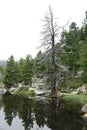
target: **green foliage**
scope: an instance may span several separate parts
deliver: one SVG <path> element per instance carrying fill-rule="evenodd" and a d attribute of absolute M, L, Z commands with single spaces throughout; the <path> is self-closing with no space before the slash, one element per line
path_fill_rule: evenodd
<path fill-rule="evenodd" d="M 82 70 L 83 70 L 82 81 L 83 79 L 84 83 L 87 83 L 87 48 L 86 50 L 87 46 L 87 38 L 79 47 L 79 58 L 77 62 L 77 65 L 79 65 L 79 69 Z"/>
<path fill-rule="evenodd" d="M 21 58 L 18 63 L 18 68 L 19 72 L 18 73 L 18 78 L 19 76 L 18 81 L 19 83 L 23 82 L 23 69 L 24 63 L 24 59 Z"/>
<path fill-rule="evenodd" d="M 74 22 L 72 22 L 69 28 L 69 31 L 66 31 L 65 35 L 66 39 L 66 42 L 63 48 L 63 50 L 61 56 L 60 56 L 62 64 L 68 67 L 68 74 L 66 76 L 66 80 L 60 85 L 63 85 L 67 87 L 76 88 L 85 83 L 87 83 L 87 48 L 86 50 L 87 46 L 87 13 L 86 11 L 86 16 L 83 22 L 83 24 L 81 28 L 82 29 L 78 29 L 78 28 Z M 80 75 L 79 78 L 76 78 L 79 71 L 83 71 L 83 73 L 80 78 Z M 69 74 L 71 78 L 68 79 L 68 78 Z"/>
<path fill-rule="evenodd" d="M 4 78 L 5 70 L 5 69 L 1 64 L 0 67 L 0 82 L 2 82 Z"/>
<path fill-rule="evenodd" d="M 71 23 L 69 27 L 69 31 L 65 30 L 62 31 L 60 40 L 55 46 L 55 50 L 56 55 L 55 62 L 57 67 L 56 72 L 57 70 L 57 75 L 56 79 L 58 80 L 58 84 L 61 86 L 63 86 L 66 88 L 76 88 L 80 86 L 82 84 L 87 83 L 87 11 L 86 11 L 84 20 L 83 21 L 81 28 L 78 28 L 76 23 L 74 22 Z M 47 50 L 47 52 L 41 53 L 43 52 L 39 51 L 34 59 L 29 55 L 26 56 L 26 59 L 22 59 L 22 58 L 16 63 L 13 56 L 11 56 L 7 62 L 6 71 L 6 73 L 4 79 L 4 83 L 8 88 L 12 86 L 15 86 L 15 83 L 24 83 L 24 85 L 32 85 L 32 77 L 35 75 L 41 78 L 46 77 L 47 80 L 46 81 L 48 85 L 51 81 L 51 75 L 50 77 L 51 71 L 51 55 L 52 51 L 51 50 Z M 79 71 L 83 71 L 82 75 L 78 77 L 77 78 L 77 74 Z M 0 71 L 3 71 L 2 68 L 3 67 L 0 67 Z M 63 68 L 61 67 L 62 65 L 63 67 Z M 64 68 L 65 66 L 65 70 Z"/>
<path fill-rule="evenodd" d="M 35 94 L 34 90 L 29 90 L 29 88 L 27 87 L 22 87 L 18 88 L 15 92 L 16 94 L 21 95 L 26 97 L 30 97 L 35 96 Z"/>
<path fill-rule="evenodd" d="M 33 69 L 33 64 L 31 56 L 27 55 L 25 61 L 24 59 L 23 70 L 23 81 L 25 85 L 29 85 L 27 84 L 31 85 L 32 83 Z"/>
<path fill-rule="evenodd" d="M 28 55 L 27 54 L 26 59 L 23 59 L 21 58 L 18 63 L 18 69 L 19 71 L 18 78 L 19 76 L 18 80 L 19 78 L 19 83 L 23 82 L 25 85 L 31 85 L 32 83 L 32 78 L 34 74 L 34 61 L 30 55 Z"/>
<path fill-rule="evenodd" d="M 37 75 L 41 74 L 43 70 L 44 72 L 45 68 L 44 64 L 42 64 L 42 61 L 41 63 L 43 54 L 40 50 L 37 54 L 37 55 L 35 59 L 35 71 Z"/>
<path fill-rule="evenodd" d="M 9 88 L 13 86 L 15 87 L 15 84 L 18 83 L 18 78 L 17 80 L 18 75 L 18 71 L 17 64 L 14 60 L 14 57 L 12 56 L 11 55 L 8 61 L 7 60 L 6 72 L 4 80 L 4 83 L 7 88 Z"/>
<path fill-rule="evenodd" d="M 67 88 L 71 88 L 75 89 L 81 86 L 82 84 L 82 80 L 80 79 L 71 80 L 73 79 L 67 79 L 65 84 L 64 85 L 69 87 Z"/>
<path fill-rule="evenodd" d="M 34 90 L 29 90 L 31 91 L 22 91 L 21 95 L 28 97 L 34 97 L 35 95 L 35 94 Z"/>
<path fill-rule="evenodd" d="M 28 87 L 25 87 L 23 86 L 21 87 L 16 90 L 16 93 L 18 93 L 22 91 L 26 91 L 27 90 L 28 92 Z"/>
<path fill-rule="evenodd" d="M 77 95 L 64 95 L 62 98 L 62 100 L 67 101 L 72 104 L 72 103 L 75 104 L 79 104 L 81 107 L 87 103 L 87 95 L 85 94 L 79 94 Z"/>
<path fill-rule="evenodd" d="M 83 24 L 81 28 L 78 28 L 76 23 L 74 22 L 73 21 L 69 27 L 69 31 L 65 30 L 61 33 L 60 43 L 56 44 L 55 48 L 56 50 L 56 61 L 59 66 L 63 66 L 68 69 L 66 70 L 65 71 L 62 67 L 58 67 L 57 71 L 58 75 L 57 79 L 59 83 L 60 86 L 66 86 L 66 88 L 70 87 L 71 88 L 76 88 L 81 86 L 82 84 L 87 83 L 87 48 L 86 50 L 87 46 L 87 13 L 86 11 L 86 16 L 83 22 Z M 50 78 L 50 73 L 47 72 L 50 72 L 50 58 L 51 60 L 50 54 L 48 60 L 45 58 L 43 58 L 45 54 L 40 51 L 35 59 L 36 63 L 36 72 L 43 75 L 47 77 L 47 83 L 51 81 Z M 80 71 L 83 71 L 83 74 L 81 76 L 77 77 L 77 73 Z M 42 62 L 43 61 L 45 62 Z M 68 78 L 69 77 L 71 78 Z"/>

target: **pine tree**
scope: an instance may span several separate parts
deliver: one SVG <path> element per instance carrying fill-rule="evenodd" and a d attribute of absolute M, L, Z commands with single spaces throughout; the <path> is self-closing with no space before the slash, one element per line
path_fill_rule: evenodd
<path fill-rule="evenodd" d="M 19 83 L 23 82 L 23 70 L 24 62 L 25 60 L 21 58 L 18 63 L 18 81 Z"/>
<path fill-rule="evenodd" d="M 18 73 L 17 64 L 14 59 L 13 55 L 11 56 L 10 57 L 7 62 L 6 71 L 5 78 L 4 79 L 4 83 L 7 88 L 11 88 L 12 86 L 15 87 L 15 84 L 18 83 Z"/>
<path fill-rule="evenodd" d="M 27 55 L 25 61 L 24 60 L 23 71 L 23 81 L 25 85 L 31 85 L 32 83 L 33 70 L 33 66 L 32 59 L 30 55 Z"/>

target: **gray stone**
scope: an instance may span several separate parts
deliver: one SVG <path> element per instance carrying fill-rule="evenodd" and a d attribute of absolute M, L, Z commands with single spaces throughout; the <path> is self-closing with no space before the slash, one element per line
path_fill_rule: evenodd
<path fill-rule="evenodd" d="M 82 85 L 82 87 L 78 88 L 78 92 L 81 93 L 85 93 L 86 91 L 85 85 Z"/>
<path fill-rule="evenodd" d="M 11 91 L 13 91 L 17 88 L 12 87 L 8 90 Z"/>
<path fill-rule="evenodd" d="M 43 89 L 45 87 L 46 83 L 46 77 L 42 78 L 41 78 L 34 76 L 32 79 L 32 88 L 36 88 L 38 90 L 39 89 Z"/>
<path fill-rule="evenodd" d="M 82 107 L 81 112 L 83 113 L 87 113 L 87 104 L 86 104 Z"/>
<path fill-rule="evenodd" d="M 84 71 L 78 71 L 76 76 L 74 77 L 78 78 L 82 76 L 83 72 Z"/>
<path fill-rule="evenodd" d="M 85 115 L 82 115 L 82 117 L 85 123 L 87 123 L 87 114 L 83 114 Z M 85 128 L 84 130 L 86 130 Z"/>
<path fill-rule="evenodd" d="M 78 94 L 78 91 L 72 91 L 71 94 L 73 95 Z"/>

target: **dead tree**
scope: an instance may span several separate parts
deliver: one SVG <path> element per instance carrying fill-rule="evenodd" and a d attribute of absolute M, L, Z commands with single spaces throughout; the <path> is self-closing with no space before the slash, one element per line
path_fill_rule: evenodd
<path fill-rule="evenodd" d="M 45 25 L 44 23 L 43 28 L 42 36 L 43 36 L 42 42 L 42 46 L 46 47 L 46 51 L 49 50 L 50 50 L 51 54 L 51 72 L 50 70 L 51 74 L 51 83 L 52 93 L 52 97 L 57 97 L 57 87 L 56 83 L 57 79 L 57 72 L 56 59 L 56 55 L 55 42 L 55 38 L 58 37 L 58 34 L 60 27 L 58 27 L 56 22 L 54 20 L 53 14 L 50 6 L 49 9 L 49 13 L 46 14 L 43 21 L 44 21 Z"/>

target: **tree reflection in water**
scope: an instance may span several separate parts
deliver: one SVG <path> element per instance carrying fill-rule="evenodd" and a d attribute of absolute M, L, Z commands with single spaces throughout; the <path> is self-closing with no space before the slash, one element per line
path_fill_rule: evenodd
<path fill-rule="evenodd" d="M 57 99 L 51 101 L 43 100 L 44 101 L 40 100 L 39 101 L 35 100 L 30 100 L 26 98 L 19 96 L 12 95 L 8 93 L 4 95 L 3 96 L 2 101 L 3 101 L 5 117 L 5 120 L 8 124 L 10 126 L 12 125 L 13 117 L 14 119 L 17 115 L 22 121 L 22 125 L 24 128 L 24 130 L 30 130 L 34 127 L 34 123 L 36 123 L 38 127 L 37 129 L 43 128 L 44 129 L 45 125 L 48 129 L 53 130 L 65 130 L 63 129 L 72 130 L 82 130 L 84 126 L 84 122 L 83 121 L 80 117 L 79 113 L 78 113 L 77 109 L 70 109 L 70 106 L 66 107 L 66 103 L 65 105 L 64 102 L 59 104 L 57 101 Z"/>

